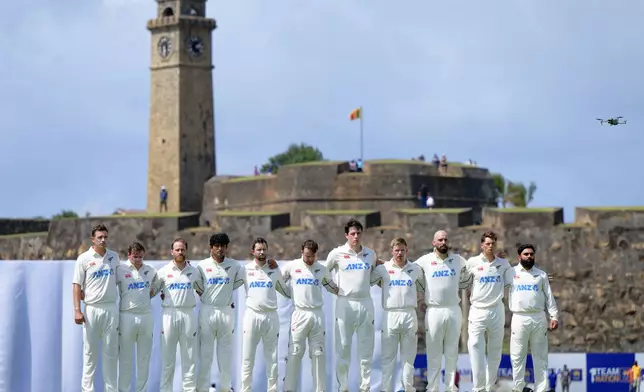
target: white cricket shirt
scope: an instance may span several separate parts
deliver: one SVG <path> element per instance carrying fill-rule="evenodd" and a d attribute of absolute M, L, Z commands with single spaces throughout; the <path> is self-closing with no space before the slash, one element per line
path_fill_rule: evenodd
<path fill-rule="evenodd" d="M 240 274 L 244 282 L 246 293 L 246 306 L 254 311 L 259 312 L 274 311 L 278 308 L 276 291 L 290 299 L 290 290 L 286 286 L 280 268 L 270 269 L 267 261 L 263 266 L 259 266 L 255 261 L 251 261 L 240 269 Z"/>
<path fill-rule="evenodd" d="M 507 271 L 512 268 L 507 259 L 499 258 L 495 258 L 491 263 L 483 253 L 467 260 L 466 265 L 466 269 L 468 277 L 468 283 L 471 287 L 470 303 L 477 308 L 489 308 L 494 307 L 501 303 L 504 296 L 504 287 L 511 282 L 506 281 Z"/>
<path fill-rule="evenodd" d="M 162 303 L 162 308 L 194 308 L 196 305 L 195 290 L 203 291 L 202 282 L 202 278 L 198 269 L 192 266 L 186 262 L 183 270 L 179 269 L 172 260 L 157 271 L 158 282 L 156 291 L 163 291 L 165 297 Z"/>
<path fill-rule="evenodd" d="M 374 270 L 374 283 L 380 280 L 382 289 L 382 305 L 384 310 L 393 310 L 416 309 L 418 300 L 416 292 L 424 290 L 424 276 L 422 268 L 417 264 L 407 261 L 403 267 L 398 266 L 392 259 L 381 265 L 378 265 Z"/>
<path fill-rule="evenodd" d="M 138 270 L 129 259 L 125 262 L 116 267 L 116 283 L 119 290 L 120 298 L 120 311 L 130 311 L 136 313 L 147 313 L 151 312 L 151 292 L 157 285 L 157 271 L 152 267 L 144 263 Z"/>
<path fill-rule="evenodd" d="M 301 258 L 286 263 L 282 270 L 282 274 L 285 282 L 291 286 L 291 294 L 295 307 L 303 309 L 315 309 L 323 307 L 323 303 L 322 287 L 335 295 L 334 288 L 338 288 L 331 279 L 327 268 L 317 261 L 310 266 L 308 265 Z"/>
<path fill-rule="evenodd" d="M 84 293 L 84 300 L 85 304 L 117 303 L 117 292 L 115 271 L 120 262 L 119 257 L 117 253 L 108 249 L 104 256 L 99 255 L 91 246 L 87 251 L 81 254 L 77 259 L 74 272 L 73 283 L 80 285 Z"/>
<path fill-rule="evenodd" d="M 363 246 L 359 253 L 354 252 L 346 243 L 344 245 L 334 248 L 329 254 L 326 261 L 323 264 L 331 271 L 335 270 L 337 277 L 337 284 L 339 288 L 338 296 L 360 299 L 361 298 L 370 298 L 370 289 L 373 270 L 376 265 L 377 259 L 376 252 L 369 248 Z"/>
<path fill-rule="evenodd" d="M 423 269 L 425 280 L 425 302 L 427 306 L 443 307 L 456 306 L 460 304 L 459 290 L 467 286 L 466 260 L 461 256 L 457 254 L 449 254 L 444 261 L 434 251 L 421 257 L 415 263 Z"/>
<path fill-rule="evenodd" d="M 233 301 L 233 291 L 243 284 L 243 280 L 238 276 L 241 266 L 238 262 L 232 259 L 226 258 L 220 263 L 210 257 L 199 262 L 197 267 L 201 274 L 203 281 L 204 292 L 201 296 L 201 300 L 204 304 L 216 307 L 230 307 Z"/>
<path fill-rule="evenodd" d="M 529 270 L 524 269 L 520 264 L 511 269 L 509 275 L 512 281 L 510 286 L 509 295 L 509 308 L 514 313 L 537 313 L 547 311 L 552 319 L 558 320 L 558 312 L 557 305 L 551 290 L 547 274 L 542 270 L 534 266 Z"/>

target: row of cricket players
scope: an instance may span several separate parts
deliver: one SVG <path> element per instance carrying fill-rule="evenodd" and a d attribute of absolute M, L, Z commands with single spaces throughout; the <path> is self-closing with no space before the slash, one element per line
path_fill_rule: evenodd
<path fill-rule="evenodd" d="M 241 369 L 241 391 L 251 392 L 256 351 L 259 341 L 263 342 L 268 392 L 276 392 L 278 380 L 277 351 L 279 328 L 277 293 L 293 301 L 284 391 L 298 390 L 301 360 L 308 344 L 314 391 L 326 391 L 325 315 L 323 311 L 322 287 L 337 296 L 335 309 L 336 341 L 336 374 L 340 391 L 348 391 L 352 337 L 356 333 L 359 363 L 360 391 L 371 391 L 370 373 L 374 347 L 374 306 L 370 291 L 377 283 L 382 289 L 383 318 L 381 332 L 382 391 L 392 391 L 392 380 L 398 349 L 402 368 L 402 384 L 406 392 L 414 391 L 414 362 L 417 350 L 417 291 L 424 292 L 428 391 L 439 391 L 442 357 L 445 356 L 444 377 L 447 391 L 456 391 L 455 376 L 462 319 L 459 291 L 469 289 L 471 306 L 468 318 L 468 346 L 472 369 L 473 391 L 493 391 L 501 358 L 505 313 L 503 301 L 505 288 L 509 287 L 509 307 L 512 314 L 510 345 L 514 390 L 522 391 L 525 385 L 525 364 L 529 343 L 533 358 L 536 392 L 547 390 L 548 331 L 558 328 L 557 309 L 546 272 L 535 266 L 535 248 L 527 243 L 518 247 L 518 264 L 513 268 L 506 259 L 495 257 L 496 235 L 489 231 L 481 236 L 482 253 L 467 260 L 448 251 L 448 238 L 444 231 L 436 232 L 433 239 L 434 251 L 413 262 L 407 260 L 407 242 L 399 237 L 391 242 L 392 259 L 380 261 L 373 250 L 361 245 L 363 225 L 351 219 L 344 227 L 347 243 L 331 250 L 325 262 L 316 261 L 318 245 L 309 239 L 302 246 L 302 257 L 279 267 L 274 260 L 267 260 L 268 243 L 259 237 L 251 246 L 254 261 L 242 264 L 225 256 L 230 239 L 225 233 L 214 234 L 209 241 L 211 256 L 194 266 L 186 260 L 188 245 L 184 239 L 173 240 L 171 251 L 173 260 L 157 271 L 143 262 L 144 248 L 139 242 L 129 246 L 127 263 L 120 263 L 118 255 L 107 248 L 108 229 L 102 224 L 92 230 L 93 247 L 78 257 L 73 278 L 75 322 L 84 326 L 84 353 L 82 391 L 92 391 L 99 346 L 102 342 L 103 376 L 106 392 L 131 391 L 133 347 L 137 346 L 136 392 L 146 392 L 153 335 L 151 298 L 160 293 L 162 301 L 161 353 L 162 357 L 161 392 L 172 392 L 177 343 L 180 349 L 184 391 L 209 392 L 215 340 L 219 375 L 217 391 L 230 391 L 232 375 L 232 346 L 235 321 L 232 291 L 244 285 L 246 290 Z M 194 292 L 200 297 L 201 305 L 198 317 L 193 311 L 197 301 Z M 85 303 L 84 314 L 80 308 L 81 299 Z"/>

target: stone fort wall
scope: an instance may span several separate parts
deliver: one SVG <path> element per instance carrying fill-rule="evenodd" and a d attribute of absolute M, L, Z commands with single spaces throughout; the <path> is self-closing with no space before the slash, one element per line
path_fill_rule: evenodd
<path fill-rule="evenodd" d="M 227 231 L 231 237 L 230 257 L 247 260 L 253 237 L 262 236 L 268 240 L 270 256 L 284 260 L 298 257 L 301 243 L 310 237 L 320 244 L 319 258 L 324 258 L 332 248 L 344 242 L 343 225 L 349 218 L 357 218 L 365 224 L 364 244 L 377 250 L 381 258 L 389 258 L 388 245 L 393 236 L 402 236 L 408 240 L 412 260 L 432 250 L 431 239 L 437 229 L 447 229 L 453 251 L 467 257 L 478 254 L 481 234 L 488 229 L 499 234 L 499 248 L 507 250 L 511 261 L 515 263 L 515 244 L 529 241 L 537 246 L 537 264 L 555 277 L 552 285 L 561 313 L 561 329 L 550 334 L 551 351 L 644 352 L 644 337 L 640 334 L 644 324 L 644 285 L 644 208 L 576 208 L 575 224 L 563 224 L 562 208 L 538 209 L 484 208 L 482 224 L 473 226 L 473 210 L 464 208 L 431 210 L 403 209 L 395 212 L 395 224 L 383 227 L 381 212 L 376 210 L 356 211 L 310 211 L 303 214 L 301 226 L 290 226 L 288 213 L 276 212 L 253 213 L 228 210 L 217 217 L 217 227 L 196 227 L 200 218 L 199 213 L 187 213 L 158 217 L 96 217 L 50 221 L 49 232 L 0 236 L 0 258 L 4 260 L 29 259 L 74 259 L 90 245 L 89 238 L 92 225 L 106 223 L 110 230 L 110 246 L 124 257 L 127 246 L 133 240 L 142 241 L 148 249 L 147 257 L 151 259 L 169 258 L 170 241 L 177 235 L 188 239 L 191 259 L 201 259 L 208 256 L 208 237 L 218 229 Z M 462 351 L 466 350 L 466 332 L 464 327 Z M 420 335 L 419 350 L 424 350 L 424 340 Z M 509 311 L 506 322 L 506 333 L 509 337 Z M 462 306 L 467 313 L 467 298 Z M 421 305 L 419 316 L 425 312 Z"/>

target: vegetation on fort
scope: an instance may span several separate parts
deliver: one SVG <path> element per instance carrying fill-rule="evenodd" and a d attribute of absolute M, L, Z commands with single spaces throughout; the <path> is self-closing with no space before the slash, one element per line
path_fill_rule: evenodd
<path fill-rule="evenodd" d="M 527 186 L 521 182 L 515 182 L 507 179 L 500 174 L 496 173 L 492 173 L 491 176 L 495 183 L 495 189 L 497 205 L 499 204 L 504 208 L 510 205 L 514 207 L 523 208 L 527 207 L 534 198 L 534 195 L 537 189 L 536 183 L 532 182 Z"/>
<path fill-rule="evenodd" d="M 291 164 L 319 161 L 325 160 L 322 153 L 319 149 L 304 143 L 298 144 L 291 144 L 285 152 L 276 155 L 269 158 L 267 162 L 259 169 L 260 173 L 266 173 L 271 172 L 275 175 L 281 166 Z"/>

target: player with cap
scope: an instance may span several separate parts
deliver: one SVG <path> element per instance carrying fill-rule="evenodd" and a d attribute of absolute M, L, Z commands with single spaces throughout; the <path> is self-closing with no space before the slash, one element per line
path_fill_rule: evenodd
<path fill-rule="evenodd" d="M 214 344 L 217 343 L 217 361 L 219 373 L 218 392 L 229 392 L 232 378 L 233 335 L 235 324 L 235 312 L 232 306 L 234 290 L 243 285 L 244 280 L 240 276 L 241 264 L 235 260 L 226 257 L 228 247 L 230 240 L 226 233 L 216 233 L 209 238 L 210 257 L 199 262 L 197 268 L 201 274 L 204 290 L 201 296 L 201 305 L 199 313 L 200 358 L 197 387 L 197 392 L 208 392 L 211 384 L 210 377 L 214 351 Z"/>

